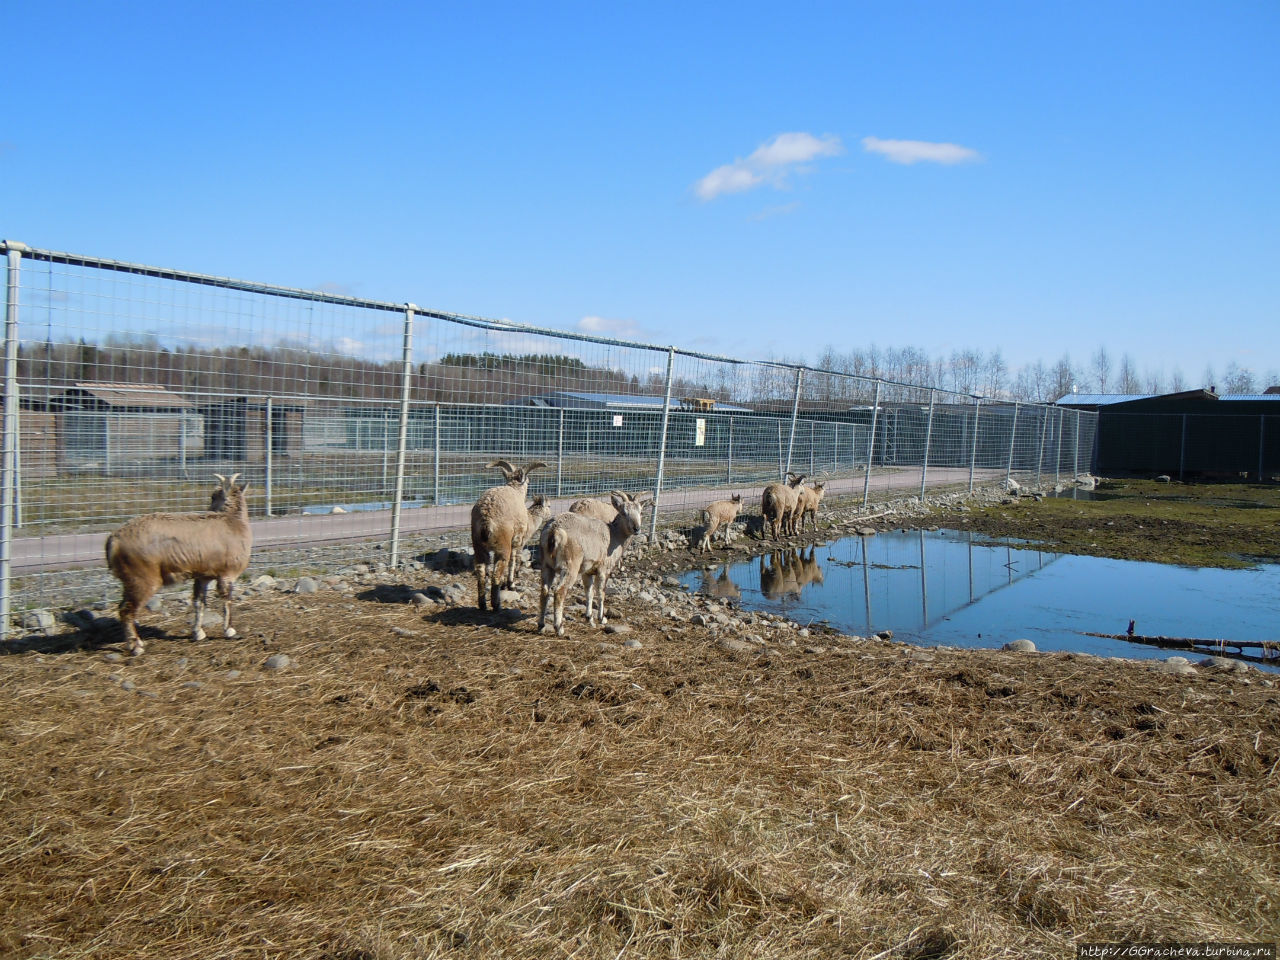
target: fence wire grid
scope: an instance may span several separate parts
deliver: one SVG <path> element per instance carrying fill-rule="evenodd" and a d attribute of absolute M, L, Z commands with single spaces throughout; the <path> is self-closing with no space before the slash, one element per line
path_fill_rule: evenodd
<path fill-rule="evenodd" d="M 0 624 L 8 628 L 11 597 L 22 607 L 109 598 L 117 591 L 103 563 L 104 534 L 140 513 L 207 510 L 215 473 L 248 478 L 255 539 L 253 570 L 281 569 L 319 555 L 334 564 L 413 559 L 424 538 L 468 527 L 471 502 L 502 475 L 485 465 L 494 459 L 547 464 L 532 475 L 530 494 L 550 497 L 556 509 L 616 489 L 653 492 L 659 515 L 690 511 L 737 492 L 757 511 L 761 488 L 791 471 L 826 480 L 828 495 L 863 502 L 1005 480 L 1048 484 L 1090 469 L 1097 414 L 978 397 L 788 364 L 745 360 L 359 299 L 50 251 L 4 241 L 7 268 Z M 66 596 L 66 570 L 77 568 L 77 598 Z"/>

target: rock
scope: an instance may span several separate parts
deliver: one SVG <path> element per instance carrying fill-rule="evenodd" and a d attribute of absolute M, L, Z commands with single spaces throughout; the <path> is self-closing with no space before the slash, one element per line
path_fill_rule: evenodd
<path fill-rule="evenodd" d="M 265 590 L 273 588 L 276 584 L 275 578 L 266 574 L 262 574 L 252 580 L 249 585 L 253 588 Z"/>
<path fill-rule="evenodd" d="M 877 534 L 876 528 L 868 526 L 863 526 L 856 528 L 857 535 L 865 537 L 874 536 Z"/>
<path fill-rule="evenodd" d="M 454 582 L 448 585 L 442 590 L 442 595 L 446 602 L 456 605 L 465 604 L 469 591 L 462 584 Z"/>
<path fill-rule="evenodd" d="M 157 612 L 163 609 L 164 603 L 164 598 L 159 595 L 154 595 L 147 603 L 145 607 L 148 611 Z"/>
<path fill-rule="evenodd" d="M 662 584 L 663 586 L 670 589 L 678 589 L 681 587 L 681 583 L 678 578 L 671 576 L 663 577 Z"/>
<path fill-rule="evenodd" d="M 875 636 L 876 638 L 884 641 L 888 641 L 893 639 L 894 634 L 892 630 L 887 629 L 878 632 Z"/>
<path fill-rule="evenodd" d="M 1007 652 L 1036 652 L 1037 648 L 1033 642 L 1024 638 L 1004 643 L 1000 649 Z"/>
<path fill-rule="evenodd" d="M 329 513 L 333 515 L 344 514 L 348 512 L 345 508 L 335 505 L 330 509 Z"/>
<path fill-rule="evenodd" d="M 113 651 L 108 653 L 103 658 L 108 662 L 116 663 L 121 662 L 124 658 L 122 654 Z"/>
<path fill-rule="evenodd" d="M 196 690 L 203 689 L 204 685 L 201 681 L 186 681 L 181 686 L 185 689 L 192 689 Z"/>
<path fill-rule="evenodd" d="M 319 581 L 311 577 L 301 577 L 296 583 L 294 587 L 294 592 L 300 594 L 309 594 L 318 592 L 320 586 Z"/>
<path fill-rule="evenodd" d="M 752 652 L 757 648 L 750 643 L 741 639 L 729 637 L 722 637 L 717 644 L 723 651 L 739 653 Z"/>
<path fill-rule="evenodd" d="M 1230 672 L 1243 673 L 1248 672 L 1249 668 L 1248 664 L 1231 658 L 1210 656 L 1204 658 L 1197 663 L 1199 667 L 1220 672 Z"/>
<path fill-rule="evenodd" d="M 120 688 L 125 691 L 132 691 L 136 690 L 136 685 L 133 680 L 125 679 L 120 682 Z"/>
<path fill-rule="evenodd" d="M 1196 671 L 1184 657 L 1172 657 L 1165 660 L 1155 660 L 1150 662 L 1150 669 L 1161 674 L 1176 675 L 1195 675 Z"/>
<path fill-rule="evenodd" d="M 711 619 L 707 616 L 700 613 L 690 618 L 690 623 L 695 626 L 703 627 L 707 626 L 711 623 Z"/>
<path fill-rule="evenodd" d="M 1155 477 L 1154 480 L 1155 482 L 1164 483 L 1171 483 L 1171 477 L 1166 474 L 1162 474 Z"/>
<path fill-rule="evenodd" d="M 610 623 L 604 627 L 604 632 L 608 634 L 627 634 L 633 631 L 632 626 L 624 623 Z"/>
<path fill-rule="evenodd" d="M 636 650 L 640 649 L 644 646 L 638 639 L 632 638 L 628 638 L 623 643 L 624 648 Z"/>
<path fill-rule="evenodd" d="M 237 669 L 227 670 L 227 672 L 225 675 L 225 679 L 230 680 L 235 680 L 241 676 L 241 671 Z"/>
<path fill-rule="evenodd" d="M 502 589 L 499 593 L 500 603 L 505 607 L 514 606 L 522 600 L 522 595 L 519 591 Z"/>
<path fill-rule="evenodd" d="M 37 630 L 48 631 L 53 629 L 56 623 L 54 615 L 48 609 L 39 609 L 26 612 L 22 618 L 22 628 L 28 630 Z"/>
<path fill-rule="evenodd" d="M 263 668 L 269 671 L 279 671 L 284 670 L 291 666 L 293 662 L 289 656 L 284 654 L 275 654 L 267 658 L 263 664 Z"/>

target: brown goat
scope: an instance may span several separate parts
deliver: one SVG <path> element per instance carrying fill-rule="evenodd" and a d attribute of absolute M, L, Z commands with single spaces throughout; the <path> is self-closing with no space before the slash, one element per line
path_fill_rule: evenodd
<path fill-rule="evenodd" d="M 785 535 L 789 534 L 789 526 L 792 513 L 795 509 L 798 501 L 797 489 L 805 478 L 805 475 L 797 475 L 789 471 L 786 475 L 786 483 L 770 483 L 764 490 L 761 504 L 762 516 L 770 528 L 773 540 L 779 539 L 779 534 Z"/>
<path fill-rule="evenodd" d="M 248 566 L 253 542 L 245 495 L 247 483 L 237 485 L 238 473 L 228 478 L 215 474 L 221 485 L 213 491 L 209 512 L 184 514 L 150 514 L 136 517 L 108 536 L 105 545 L 106 561 L 113 575 L 121 581 L 124 590 L 118 614 L 131 655 L 138 656 L 146 649 L 136 630 L 136 616 L 160 587 L 189 578 L 193 579 L 193 641 L 205 639 L 202 621 L 209 583 L 216 580 L 218 593 L 223 601 L 223 632 L 226 637 L 236 636 L 231 624 L 233 583 Z"/>

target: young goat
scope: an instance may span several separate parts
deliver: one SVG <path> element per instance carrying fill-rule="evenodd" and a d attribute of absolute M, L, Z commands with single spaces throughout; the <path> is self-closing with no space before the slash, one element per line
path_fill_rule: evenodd
<path fill-rule="evenodd" d="M 481 494 L 471 511 L 471 526 L 479 609 L 486 610 L 486 579 L 488 579 L 491 604 L 493 611 L 500 610 L 500 594 L 502 586 L 514 586 L 514 567 L 520 563 L 516 554 L 522 548 L 533 527 L 526 502 L 530 472 L 548 465 L 538 460 L 519 468 L 504 459 L 488 462 L 487 467 L 501 469 L 506 477 L 505 485 L 489 488 Z"/>
<path fill-rule="evenodd" d="M 825 492 L 825 481 L 814 482 L 813 487 L 802 487 L 797 490 L 798 498 L 796 506 L 793 512 L 790 533 L 804 533 L 805 518 L 811 519 L 814 532 L 816 533 L 816 512 L 823 499 Z"/>
<path fill-rule="evenodd" d="M 789 471 L 786 475 L 786 483 L 771 483 L 764 489 L 761 506 L 762 516 L 771 529 L 772 538 L 777 541 L 780 532 L 784 535 L 789 533 L 788 527 L 792 513 L 795 509 L 798 502 L 797 489 L 805 479 L 805 475 L 797 475 Z"/>
<path fill-rule="evenodd" d="M 248 483 L 237 485 L 238 473 L 228 478 L 215 474 L 221 485 L 212 494 L 210 512 L 185 514 L 150 514 L 134 518 L 108 537 L 105 545 L 106 561 L 111 571 L 123 584 L 123 596 L 117 612 L 132 656 L 145 652 L 134 622 L 139 611 L 161 587 L 190 577 L 193 581 L 193 641 L 205 639 L 202 621 L 209 583 L 215 580 L 223 605 L 223 632 L 228 638 L 236 635 L 231 623 L 233 583 L 248 566 L 252 544 L 245 493 Z"/>
<path fill-rule="evenodd" d="M 527 507 L 528 521 L 523 533 L 513 545 L 513 551 L 508 567 L 508 573 L 505 586 L 509 590 L 514 588 L 516 578 L 523 561 L 524 551 L 529 541 L 552 516 L 551 506 L 543 495 L 534 496 L 531 504 Z"/>
<path fill-rule="evenodd" d="M 588 620 L 593 624 L 606 625 L 605 592 L 608 580 L 628 541 L 640 528 L 642 506 L 640 500 L 615 490 L 610 498 L 617 515 L 607 525 L 599 519 L 571 512 L 557 516 L 543 528 L 540 544 L 541 586 L 540 609 L 537 628 L 541 634 L 545 627 L 548 602 L 553 600 L 553 621 L 556 634 L 564 637 L 564 607 L 567 594 L 580 577 L 586 582 Z M 593 597 L 599 597 L 598 622 L 594 610 Z"/>
<path fill-rule="evenodd" d="M 742 494 L 734 494 L 730 499 L 713 501 L 701 512 L 706 527 L 699 548 L 704 552 L 709 550 L 713 535 L 722 525 L 724 529 L 724 543 L 727 548 L 731 541 L 731 528 L 742 506 Z"/>

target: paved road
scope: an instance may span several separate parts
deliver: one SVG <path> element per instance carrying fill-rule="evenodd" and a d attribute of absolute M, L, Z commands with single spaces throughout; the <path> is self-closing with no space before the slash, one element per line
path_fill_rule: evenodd
<path fill-rule="evenodd" d="M 264 518 L 252 521 L 256 553 L 287 547 L 293 549 L 356 541 L 385 540 L 390 538 L 391 509 L 345 513 Z M 11 547 L 11 576 L 104 564 L 105 532 L 15 538 Z M 749 512 L 759 512 L 760 482 L 711 488 L 675 488 L 664 490 L 659 509 L 662 514 L 699 509 L 711 501 L 742 493 Z M 464 530 L 469 526 L 470 503 L 401 510 L 401 538 Z M 872 493 L 892 491 L 908 494 L 919 491 L 920 475 L 918 467 L 898 471 L 878 470 L 872 473 Z M 928 473 L 930 488 L 968 484 L 968 468 L 933 468 Z M 827 484 L 828 495 L 862 495 L 864 482 L 862 474 L 830 479 Z M 1003 479 L 1003 471 L 977 471 L 975 483 L 992 483 Z M 563 499 L 552 502 L 554 512 L 565 511 L 573 500 Z"/>

